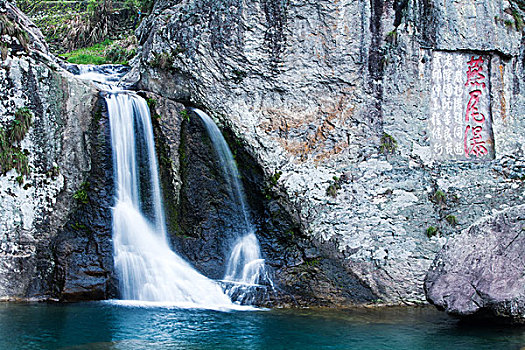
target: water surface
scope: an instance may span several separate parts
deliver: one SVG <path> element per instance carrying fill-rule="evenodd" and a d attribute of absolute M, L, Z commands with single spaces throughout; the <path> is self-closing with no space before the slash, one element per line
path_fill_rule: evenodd
<path fill-rule="evenodd" d="M 404 308 L 333 310 L 285 310 L 220 312 L 216 311 L 159 307 L 137 307 L 117 305 L 108 303 L 52 304 L 22 304 L 0 303 L 0 349 L 302 349 L 358 349 L 365 350 L 387 349 L 391 350 L 412 349 L 521 349 L 525 344 L 525 329 L 499 326 L 495 327 L 466 326 L 431 308 Z"/>

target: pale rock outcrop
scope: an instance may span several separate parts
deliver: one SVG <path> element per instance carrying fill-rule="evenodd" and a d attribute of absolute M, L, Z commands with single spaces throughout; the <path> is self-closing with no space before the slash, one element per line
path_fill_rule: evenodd
<path fill-rule="evenodd" d="M 59 66 L 58 61 L 50 54 L 40 31 L 10 2 L 2 0 L 0 4 L 0 15 L 2 28 L 8 28 L 2 37 L 0 68 L 0 126 L 7 129 L 19 108 L 28 108 L 33 116 L 33 122 L 20 146 L 21 151 L 27 154 L 31 174 L 22 177 L 13 169 L 0 176 L 0 300 L 16 299 L 62 297 L 64 291 L 79 288 L 86 292 L 91 288 L 90 277 L 82 272 L 83 286 L 69 288 L 70 281 L 79 278 L 69 273 L 77 266 L 83 264 L 86 271 L 93 270 L 95 265 L 104 270 L 103 258 L 92 258 L 106 250 L 111 262 L 111 244 L 92 250 L 87 242 L 69 241 L 69 253 L 63 248 L 63 237 L 75 222 L 69 222 L 72 215 L 82 206 L 73 198 L 75 193 L 88 178 L 93 168 L 92 159 L 96 154 L 98 124 L 93 118 L 98 99 L 98 90 L 90 84 L 77 79 Z M 71 251 L 84 251 L 84 262 L 69 258 Z M 105 290 L 110 272 L 104 271 L 105 281 L 99 289 Z M 93 184 L 92 198 L 99 192 L 98 184 Z M 86 232 L 77 232 L 74 236 L 86 236 Z M 99 299 L 105 292 L 95 291 Z M 98 239 L 90 239 L 91 244 Z"/>

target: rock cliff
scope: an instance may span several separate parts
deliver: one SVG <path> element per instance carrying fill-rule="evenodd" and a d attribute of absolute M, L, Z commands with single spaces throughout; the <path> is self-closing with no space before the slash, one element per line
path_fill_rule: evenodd
<path fill-rule="evenodd" d="M 201 107 L 217 121 L 236 155 L 267 264 L 272 267 L 277 289 L 274 302 L 289 305 L 343 305 L 366 302 L 425 303 L 424 277 L 430 267 L 426 288 L 430 300 L 451 312 L 464 315 L 488 310 L 497 315 L 523 315 L 520 290 L 510 288 L 503 297 L 489 284 L 469 279 L 486 277 L 485 270 L 477 269 L 475 277 L 447 267 L 450 262 L 480 253 L 461 249 L 472 240 L 488 244 L 484 259 L 502 264 L 492 252 L 498 250 L 496 239 L 520 230 L 516 206 L 523 203 L 525 174 L 524 143 L 525 120 L 523 2 L 515 0 L 410 0 L 309 1 L 305 0 L 157 0 L 154 9 L 138 30 L 141 48 L 127 81 L 149 97 L 154 119 L 170 231 L 175 248 L 211 277 L 220 277 L 226 248 L 220 230 L 224 197 L 217 188 L 216 166 L 203 130 L 195 116 L 180 114 L 185 105 Z M 0 299 L 33 298 L 57 298 L 63 300 L 100 299 L 116 295 L 111 248 L 111 201 L 113 189 L 107 119 L 97 89 L 65 72 L 49 53 L 39 31 L 10 2 L 0 0 L 0 190 Z M 519 238 L 506 251 L 519 258 Z M 465 283 L 455 286 L 448 282 L 451 272 Z M 469 285 L 482 292 L 474 300 Z M 432 265 L 438 251 L 448 241 L 447 245 Z M 481 225 L 478 220 L 496 215 Z"/>
<path fill-rule="evenodd" d="M 2 0 L 0 4 L 0 34 L 1 38 L 0 83 L 0 207 L 0 300 L 36 298 L 89 299 L 105 298 L 109 295 L 112 264 L 110 236 L 111 218 L 107 199 L 111 197 L 111 154 L 105 147 L 105 120 L 100 112 L 105 108 L 98 104 L 98 91 L 91 85 L 77 79 L 61 68 L 56 60 L 49 52 L 40 32 L 25 16 L 9 2 Z M 92 210 L 86 211 L 88 205 Z"/>
<path fill-rule="evenodd" d="M 283 286 L 292 284 L 283 271 L 303 268 L 329 259 L 328 250 L 336 254 L 343 267 L 323 284 L 338 289 L 338 278 L 355 278 L 365 286 L 361 295 L 394 303 L 424 302 L 423 278 L 440 247 L 478 219 L 523 201 L 525 106 L 523 79 L 522 11 L 518 2 L 503 0 L 458 1 L 422 0 L 318 1 L 158 0 L 152 13 L 139 29 L 141 51 L 133 66 L 138 88 L 152 91 L 168 99 L 203 108 L 234 138 L 261 169 L 262 188 L 271 203 L 282 207 L 300 235 L 331 249 L 320 249 L 308 263 L 306 247 L 300 248 L 302 258 L 275 265 Z M 263 244 L 264 255 L 274 261 L 283 252 Z M 272 239 L 283 239 L 286 229 L 262 232 Z M 313 289 L 312 294 L 323 300 L 323 289 Z M 322 272 L 331 270 L 322 263 L 314 268 Z M 359 300 L 356 296 L 347 295 L 346 300 Z"/>

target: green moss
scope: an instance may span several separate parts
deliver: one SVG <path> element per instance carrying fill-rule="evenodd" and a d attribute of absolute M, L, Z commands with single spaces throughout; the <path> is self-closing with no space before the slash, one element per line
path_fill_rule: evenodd
<path fill-rule="evenodd" d="M 146 101 L 148 106 L 151 111 L 153 111 L 155 108 L 157 104 L 157 100 L 153 98 L 147 98 Z"/>
<path fill-rule="evenodd" d="M 341 186 L 342 182 L 341 179 L 334 175 L 333 180 L 329 185 L 326 191 L 326 194 L 331 197 L 336 198 L 337 196 L 337 191 L 342 188 Z"/>
<path fill-rule="evenodd" d="M 13 148 L 12 168 L 14 168 L 20 175 L 24 175 L 26 176 L 30 174 L 30 171 L 28 157 L 28 151 L 26 150 L 23 151 L 17 148 Z"/>
<path fill-rule="evenodd" d="M 93 121 L 94 119 L 95 124 L 98 124 L 102 118 L 102 112 L 100 108 L 97 108 L 96 112 L 95 110 Z"/>
<path fill-rule="evenodd" d="M 446 202 L 446 194 L 441 190 L 436 190 L 432 197 L 432 201 L 437 204 L 445 204 Z"/>
<path fill-rule="evenodd" d="M 114 42 L 111 40 L 107 39 L 102 42 L 89 47 L 76 50 L 60 55 L 62 57 L 66 59 L 69 63 L 78 64 L 91 64 L 95 65 L 110 64 L 128 64 L 128 60 L 132 58 L 136 53 L 136 49 L 127 49 L 120 46 L 118 42 Z"/>
<path fill-rule="evenodd" d="M 280 178 L 282 174 L 282 172 L 280 171 L 276 171 L 270 178 L 270 182 L 272 185 L 273 186 L 277 185 L 277 183 Z"/>
<path fill-rule="evenodd" d="M 8 141 L 6 133 L 4 129 L 0 127 L 0 152 L 1 152 L 11 147 Z"/>
<path fill-rule="evenodd" d="M 7 133 L 8 141 L 12 144 L 16 144 L 23 140 L 28 131 L 32 124 L 32 114 L 29 109 L 24 107 L 17 110 L 15 114 L 15 118 L 12 122 L 8 129 L 8 135 Z"/>
<path fill-rule="evenodd" d="M 437 235 L 438 233 L 438 228 L 433 226 L 429 226 L 426 230 L 426 234 L 428 238 L 430 238 Z"/>
<path fill-rule="evenodd" d="M 150 112 L 151 117 L 156 120 L 159 120 L 163 117 L 157 113 L 156 112 L 157 100 L 153 98 L 147 98 L 146 101 L 148 105 Z"/>
<path fill-rule="evenodd" d="M 525 1 L 521 0 L 509 0 L 510 8 L 504 11 L 512 15 L 514 21 L 506 20 L 505 19 L 504 24 L 508 27 L 515 27 L 516 30 L 519 31 L 523 30 L 524 26 L 524 21 L 522 15 L 521 16 L 522 11 L 525 11 Z"/>
<path fill-rule="evenodd" d="M 160 157 L 160 162 L 162 166 L 167 167 L 171 167 L 172 165 L 172 160 L 164 155 L 162 154 Z"/>
<path fill-rule="evenodd" d="M 397 141 L 390 135 L 386 133 L 384 133 L 380 140 L 381 144 L 380 145 L 380 152 L 386 154 L 392 154 L 396 151 L 397 147 Z"/>
<path fill-rule="evenodd" d="M 279 171 L 275 171 L 273 175 L 269 178 L 267 183 L 263 190 L 263 193 L 266 199 L 269 200 L 273 199 L 273 188 L 278 185 L 277 184 L 283 172 Z"/>
<path fill-rule="evenodd" d="M 514 21 L 515 27 L 517 31 L 521 31 L 524 27 L 524 23 L 523 19 L 519 13 L 516 9 L 513 9 L 512 11 L 512 15 L 514 19 Z"/>
<path fill-rule="evenodd" d="M 89 201 L 89 196 L 88 192 L 90 188 L 90 186 L 89 182 L 83 182 L 80 186 L 80 188 L 74 193 L 73 198 L 78 202 L 83 204 L 87 204 Z"/>
<path fill-rule="evenodd" d="M 447 215 L 446 218 L 446 220 L 450 225 L 455 226 L 458 224 L 458 220 L 457 220 L 456 216 L 452 215 Z"/>
<path fill-rule="evenodd" d="M 23 175 L 20 175 L 16 177 L 15 180 L 18 184 L 19 186 L 23 185 L 24 181 Z"/>
<path fill-rule="evenodd" d="M 104 64 L 108 62 L 104 53 L 107 48 L 112 44 L 112 40 L 107 39 L 106 40 L 98 44 L 93 45 L 93 46 L 72 51 L 68 53 L 62 54 L 61 57 L 65 58 L 68 62 L 76 64 L 90 64 L 99 65 Z"/>
<path fill-rule="evenodd" d="M 319 266 L 321 261 L 321 258 L 317 258 L 315 259 L 307 260 L 305 261 L 305 265 L 308 267 L 312 267 Z"/>
<path fill-rule="evenodd" d="M 513 28 L 514 26 L 514 22 L 511 20 L 505 20 L 504 23 L 505 26 L 509 28 Z"/>
<path fill-rule="evenodd" d="M 87 226 L 78 222 L 73 223 L 75 224 L 71 224 L 71 228 L 76 231 L 79 231 L 87 229 Z"/>
<path fill-rule="evenodd" d="M 398 35 L 397 30 L 392 30 L 386 34 L 385 41 L 390 44 L 394 44 L 398 41 L 397 40 Z"/>

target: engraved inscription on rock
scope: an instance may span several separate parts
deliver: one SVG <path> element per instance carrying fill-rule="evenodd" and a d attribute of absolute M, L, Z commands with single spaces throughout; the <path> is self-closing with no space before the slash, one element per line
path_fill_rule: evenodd
<path fill-rule="evenodd" d="M 485 55 L 451 52 L 434 51 L 432 60 L 431 95 L 431 101 L 429 123 L 429 135 L 432 154 L 436 160 L 445 160 L 484 161 L 494 159 L 495 154 L 490 103 L 490 55 Z"/>

